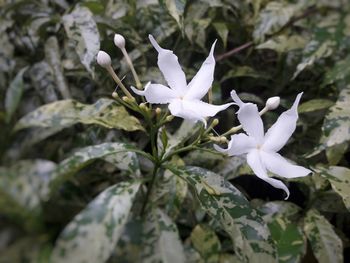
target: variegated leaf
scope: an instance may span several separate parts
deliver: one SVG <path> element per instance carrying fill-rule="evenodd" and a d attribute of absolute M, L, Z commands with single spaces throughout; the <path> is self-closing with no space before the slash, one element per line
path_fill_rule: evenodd
<path fill-rule="evenodd" d="M 319 168 L 320 175 L 327 179 L 328 179 L 332 186 L 333 190 L 341 196 L 346 207 L 350 212 L 350 169 L 349 169 L 345 167 L 335 166 L 331 166 L 328 168 Z"/>
<path fill-rule="evenodd" d="M 265 7 L 260 13 L 258 18 L 255 24 L 255 28 L 253 33 L 253 37 L 256 43 L 260 43 L 264 41 L 267 35 L 270 35 L 277 32 L 284 26 L 288 23 L 293 16 L 299 9 L 297 5 L 293 4 L 288 4 L 280 2 L 273 2 L 268 3 Z"/>
<path fill-rule="evenodd" d="M 77 5 L 71 13 L 64 15 L 62 18 L 65 30 L 76 51 L 80 58 L 81 62 L 89 72 L 93 75 L 92 65 L 100 48 L 100 38 L 97 26 L 92 14 L 88 8 Z"/>
<path fill-rule="evenodd" d="M 221 248 L 221 244 L 219 239 L 215 232 L 209 227 L 205 225 L 198 225 L 192 230 L 191 237 L 191 241 L 194 247 L 200 254 L 203 259 L 205 259 L 205 262 L 210 263 L 218 262 L 219 260 Z"/>
<path fill-rule="evenodd" d="M 300 49 L 304 48 L 306 44 L 306 39 L 298 35 L 287 36 L 285 35 L 279 35 L 277 36 L 272 38 L 263 43 L 262 43 L 255 47 L 257 49 L 270 49 L 275 51 L 279 53 L 285 53 L 293 50 Z"/>
<path fill-rule="evenodd" d="M 52 181 L 50 185 L 53 192 L 60 186 L 62 182 L 69 179 L 78 171 L 93 161 L 97 159 L 102 159 L 106 161 L 111 162 L 117 167 L 122 170 L 126 170 L 133 174 L 133 177 L 139 177 L 140 173 L 139 169 L 139 165 L 137 157 L 135 153 L 133 153 L 134 148 L 130 145 L 122 143 L 103 143 L 103 144 L 85 147 L 77 151 L 69 157 L 61 162 L 57 167 L 54 172 Z"/>
<path fill-rule="evenodd" d="M 234 187 L 230 183 L 220 176 L 214 173 L 204 169 L 196 167 L 189 167 L 182 169 L 170 168 L 173 172 L 186 180 L 195 190 L 202 206 L 208 214 L 212 216 L 230 236 L 233 242 L 235 252 L 241 261 L 246 262 L 277 262 L 277 258 L 276 251 L 267 226 L 262 219 L 257 211 L 252 208 L 246 198 Z"/>
<path fill-rule="evenodd" d="M 334 106 L 329 109 L 329 113 L 326 116 L 322 128 L 324 136 L 321 142 L 325 147 L 330 147 L 341 144 L 350 140 L 350 86 L 343 88 L 340 93 L 337 101 Z"/>
<path fill-rule="evenodd" d="M 69 223 L 59 237 L 54 248 L 51 259 L 53 263 L 69 262 L 84 263 L 88 263 L 105 262 L 110 256 L 122 232 L 130 211 L 134 199 L 140 186 L 140 182 L 123 182 L 116 185 L 109 187 L 100 194 L 80 213 Z"/>
<path fill-rule="evenodd" d="M 308 211 L 304 220 L 304 231 L 311 245 L 314 254 L 319 263 L 343 263 L 343 247 L 341 239 L 337 235 L 334 230 L 331 224 L 317 211 L 312 209 Z"/>
<path fill-rule="evenodd" d="M 138 120 L 127 112 L 124 107 L 118 105 L 114 100 L 108 99 L 99 99 L 98 101 L 91 105 L 81 103 L 74 100 L 66 100 L 58 101 L 48 104 L 42 106 L 21 118 L 15 126 L 15 130 L 18 130 L 31 127 L 44 127 L 48 128 L 59 127 L 65 128 L 73 125 L 77 123 L 90 124 L 96 124 L 108 128 L 114 128 L 123 129 L 128 131 L 143 130 L 142 126 Z"/>
<path fill-rule="evenodd" d="M 18 161 L 13 165 L 9 167 L 0 167 L 0 189 L 1 195 L 4 195 L 16 202 L 22 210 L 22 212 L 30 211 L 31 215 L 38 214 L 41 210 L 40 203 L 47 200 L 49 196 L 49 184 L 51 181 L 53 176 L 53 172 L 56 168 L 56 164 L 47 160 L 21 160 L 23 161 Z M 5 206 L 1 209 L 10 209 L 15 208 L 10 203 L 6 204 L 5 202 L 0 206 Z M 7 207 L 7 205 L 11 205 L 11 207 Z"/>
<path fill-rule="evenodd" d="M 142 250 L 141 255 L 142 263 L 165 262 L 173 263 L 180 262 L 185 262 L 185 256 L 182 244 L 180 240 L 176 224 L 163 212 L 159 209 L 147 212 L 149 213 L 143 225 Z"/>
<path fill-rule="evenodd" d="M 21 99 L 24 87 L 23 76 L 27 69 L 27 67 L 25 67 L 20 70 L 10 84 L 10 85 L 6 92 L 5 101 L 6 117 L 6 121 L 8 122 L 10 121 L 18 106 Z"/>

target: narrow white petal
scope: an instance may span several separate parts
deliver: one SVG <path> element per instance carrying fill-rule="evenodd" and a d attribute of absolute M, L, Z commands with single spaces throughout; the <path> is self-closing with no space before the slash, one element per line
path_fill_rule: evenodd
<path fill-rule="evenodd" d="M 298 115 L 297 108 L 301 98 L 302 94 L 300 92 L 297 96 L 295 101 L 292 107 L 288 110 L 282 113 L 277 120 L 266 133 L 264 141 L 263 149 L 270 151 L 278 152 L 287 142 L 296 128 L 297 118 L 298 120 Z"/>
<path fill-rule="evenodd" d="M 288 198 L 290 194 L 289 189 L 280 181 L 276 179 L 268 177 L 267 173 L 266 168 L 263 164 L 260 157 L 259 150 L 251 150 L 247 155 L 247 160 L 248 164 L 256 175 L 261 179 L 265 181 L 276 188 L 282 189 L 286 192 L 287 196 L 285 199 L 289 199 Z"/>
<path fill-rule="evenodd" d="M 244 131 L 250 136 L 254 138 L 259 145 L 263 142 L 264 134 L 264 129 L 262 120 L 259 114 L 258 109 L 256 104 L 248 103 L 243 103 L 240 107 L 239 111 L 237 113 L 238 120 L 239 120 L 242 126 Z"/>
<path fill-rule="evenodd" d="M 306 176 L 311 173 L 312 173 L 312 171 L 304 167 L 292 164 L 282 157 L 280 154 L 272 152 L 267 152 L 261 151 L 261 157 L 262 161 L 266 167 L 269 171 L 282 177 L 289 178 L 293 178 Z"/>
<path fill-rule="evenodd" d="M 171 88 L 177 92 L 179 96 L 184 96 L 186 92 L 187 88 L 187 84 L 185 75 L 178 61 L 177 56 L 173 52 L 173 51 L 161 48 L 152 35 L 149 35 L 149 39 L 154 48 L 158 51 L 158 66 L 167 82 Z"/>
<path fill-rule="evenodd" d="M 132 91 L 138 95 L 145 96 L 148 103 L 164 104 L 168 103 L 177 96 L 175 92 L 169 88 L 163 85 L 159 84 L 152 84 L 148 83 L 143 91 L 135 88 L 131 86 Z"/>
<path fill-rule="evenodd" d="M 244 104 L 244 103 L 238 96 L 235 90 L 232 90 L 230 94 L 234 102 L 240 107 Z"/>
<path fill-rule="evenodd" d="M 228 154 L 230 156 L 240 155 L 245 154 L 252 150 L 255 146 L 256 148 L 256 143 L 254 139 L 250 137 L 243 133 L 239 133 L 239 134 L 232 135 L 227 149 L 224 149 L 216 145 L 214 145 L 214 147 L 217 151 Z"/>
<path fill-rule="evenodd" d="M 188 85 L 187 88 L 187 92 L 185 96 L 185 99 L 191 100 L 192 99 L 201 99 L 207 93 L 211 86 L 214 78 L 215 61 L 214 54 L 214 50 L 216 42 L 216 39 L 212 46 L 210 52 L 208 56 L 197 73 Z"/>
<path fill-rule="evenodd" d="M 215 115 L 219 112 L 229 107 L 233 103 L 229 103 L 222 105 L 212 105 L 199 100 L 186 100 L 177 99 L 172 101 L 169 105 L 169 109 L 172 115 L 183 118 L 188 120 L 197 121 L 202 121 L 206 127 L 206 122 L 205 117 L 210 117 Z"/>

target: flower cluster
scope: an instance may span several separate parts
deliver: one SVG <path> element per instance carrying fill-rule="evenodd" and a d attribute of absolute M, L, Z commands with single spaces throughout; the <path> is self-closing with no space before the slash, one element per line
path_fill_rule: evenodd
<path fill-rule="evenodd" d="M 275 109 L 279 106 L 280 98 L 276 97 L 269 98 L 264 109 L 259 112 L 256 104 L 243 102 L 234 90 L 230 93 L 234 102 L 221 105 L 214 105 L 202 101 L 203 97 L 207 94 L 212 85 L 214 78 L 215 61 L 214 56 L 215 41 L 212 45 L 208 56 L 197 73 L 188 84 L 184 73 L 175 54 L 170 50 L 162 48 L 156 41 L 153 36 L 149 34 L 149 40 L 158 53 L 158 66 L 169 86 L 148 82 L 143 89 L 125 48 L 125 39 L 117 33 L 114 39 L 115 45 L 121 49 L 133 73 L 137 88 L 131 87 L 132 91 L 137 95 L 144 96 L 146 101 L 151 104 L 168 104 L 168 109 L 172 115 L 194 122 L 200 121 L 207 127 L 207 117 L 215 116 L 218 112 L 226 109 L 232 105 L 236 105 L 240 108 L 237 112 L 238 119 L 241 125 L 233 128 L 223 135 L 233 134 L 241 128 L 246 132 L 232 135 L 226 149 L 214 145 L 215 150 L 230 156 L 245 155 L 249 166 L 258 177 L 275 187 L 284 190 L 289 198 L 289 191 L 285 184 L 279 180 L 269 177 L 268 171 L 281 177 L 288 178 L 293 178 L 305 176 L 311 173 L 311 170 L 291 163 L 282 157 L 278 152 L 287 142 L 295 130 L 298 117 L 297 108 L 303 93 L 298 94 L 291 108 L 281 114 L 273 126 L 264 135 L 264 126 L 261 117 L 266 111 Z M 129 99 L 134 99 L 111 68 L 111 59 L 107 53 L 100 51 L 97 57 L 97 62 L 108 70 L 116 82 L 120 86 Z"/>

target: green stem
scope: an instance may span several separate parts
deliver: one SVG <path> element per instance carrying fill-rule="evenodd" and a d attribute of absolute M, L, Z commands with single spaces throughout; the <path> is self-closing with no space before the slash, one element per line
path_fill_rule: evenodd
<path fill-rule="evenodd" d="M 145 210 L 147 206 L 148 202 L 152 192 L 153 186 L 155 182 L 156 177 L 159 167 L 159 165 L 157 164 L 155 164 L 152 175 L 152 178 L 147 191 L 146 196 L 143 203 L 141 210 L 141 217 L 144 216 Z"/>

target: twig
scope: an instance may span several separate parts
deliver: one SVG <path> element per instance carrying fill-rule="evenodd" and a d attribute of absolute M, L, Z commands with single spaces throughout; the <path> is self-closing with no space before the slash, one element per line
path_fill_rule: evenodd
<path fill-rule="evenodd" d="M 285 29 L 291 26 L 296 22 L 300 20 L 305 18 L 319 10 L 314 6 L 309 8 L 306 11 L 300 15 L 293 18 L 287 23 L 278 31 L 276 33 L 272 34 L 266 38 L 268 39 L 278 34 Z M 216 58 L 215 58 L 217 62 L 232 56 L 237 53 L 243 50 L 252 46 L 253 46 L 254 42 L 252 41 L 250 41 L 246 43 L 229 51 L 217 56 Z"/>

